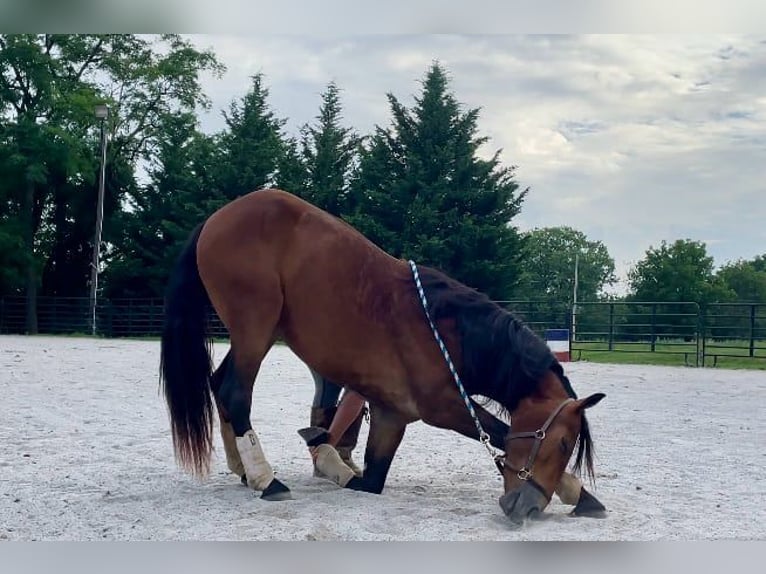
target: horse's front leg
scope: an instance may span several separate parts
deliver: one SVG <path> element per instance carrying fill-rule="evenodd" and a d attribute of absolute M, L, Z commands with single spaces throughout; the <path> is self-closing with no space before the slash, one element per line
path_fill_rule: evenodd
<path fill-rule="evenodd" d="M 341 486 L 346 488 L 378 494 L 382 492 L 393 458 L 403 438 L 408 421 L 393 410 L 372 404 L 370 416 L 370 427 L 365 455 L 365 464 L 363 476 L 358 478 L 351 469 L 341 461 L 337 451 L 327 444 L 318 445 L 316 464 L 320 471 Z"/>

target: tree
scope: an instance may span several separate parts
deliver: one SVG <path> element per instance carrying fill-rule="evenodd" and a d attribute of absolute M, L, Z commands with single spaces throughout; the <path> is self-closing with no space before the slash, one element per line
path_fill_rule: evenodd
<path fill-rule="evenodd" d="M 204 220 L 220 201 L 221 194 L 217 187 L 218 169 L 220 165 L 219 153 L 215 137 L 202 134 L 198 131 L 196 118 L 191 113 L 165 117 L 162 128 L 164 135 L 160 138 L 156 157 L 149 166 L 150 182 L 140 187 L 132 196 L 129 210 L 121 212 L 116 218 L 114 229 L 114 252 L 105 271 L 104 292 L 111 297 L 163 297 L 167 276 L 182 246 L 195 226 Z"/>
<path fill-rule="evenodd" d="M 110 141 L 106 180 L 104 237 L 108 241 L 112 215 L 132 189 L 136 162 L 151 155 L 157 143 L 157 130 L 163 116 L 207 104 L 197 77 L 202 70 L 221 71 L 212 53 L 197 50 L 175 34 L 150 39 L 134 35 L 4 35 L 0 36 L 0 116 L 6 120 L 0 145 L 5 147 L 7 187 L 8 202 L 3 206 L 5 217 L 17 219 L 18 225 L 3 227 L 21 235 L 24 253 L 23 273 L 27 303 L 27 332 L 36 332 L 36 297 L 42 276 L 44 293 L 85 294 L 95 216 L 98 128 L 93 114 L 94 104 L 105 100 L 111 109 L 108 127 Z"/>
<path fill-rule="evenodd" d="M 286 120 L 276 117 L 268 102 L 269 90 L 265 85 L 263 74 L 253 76 L 250 90 L 239 100 L 231 103 L 228 112 L 224 112 L 227 129 L 220 135 L 221 157 L 222 164 L 219 185 L 222 193 L 221 204 L 251 192 L 274 184 L 278 176 L 280 163 L 285 157 L 285 143 L 282 130 Z"/>
<path fill-rule="evenodd" d="M 760 256 L 751 261 L 742 260 L 724 265 L 716 274 L 717 279 L 730 290 L 732 291 L 737 302 L 766 304 L 766 258 Z"/>
<path fill-rule="evenodd" d="M 755 257 L 754 259 L 750 261 L 750 265 L 758 272 L 766 272 L 766 253 Z"/>
<path fill-rule="evenodd" d="M 305 182 L 300 194 L 308 201 L 334 215 L 339 216 L 348 214 L 349 208 L 348 204 L 349 188 L 357 162 L 361 139 L 352 129 L 342 126 L 342 108 L 340 100 L 340 91 L 335 82 L 330 82 L 322 96 L 322 104 L 314 125 L 305 125 L 302 130 L 301 147 L 301 158 L 305 171 Z"/>
<path fill-rule="evenodd" d="M 575 262 L 578 258 L 578 301 L 596 301 L 602 293 L 605 286 L 613 284 L 616 280 L 614 261 L 602 241 L 590 241 L 582 232 L 566 226 L 535 229 L 526 233 L 526 252 L 521 266 L 522 276 L 518 293 L 520 297 L 532 300 L 537 299 L 547 299 L 564 302 L 573 300 Z"/>
<path fill-rule="evenodd" d="M 401 104 L 392 94 L 387 95 L 392 115 L 392 126 L 386 129 L 377 127 L 361 157 L 359 174 L 352 187 L 353 224 L 390 253 L 440 268 L 460 280 L 496 298 L 508 298 L 518 279 L 522 240 L 510 221 L 519 211 L 527 190 L 521 191 L 514 179 L 514 167 L 501 167 L 498 150 L 490 159 L 479 159 L 478 150 L 489 138 L 477 136 L 478 109 L 463 110 L 449 89 L 447 73 L 437 62 L 426 72 L 422 93 L 411 110 Z"/>
<path fill-rule="evenodd" d="M 713 271 L 714 263 L 713 258 L 707 254 L 705 243 L 687 239 L 674 241 L 673 245 L 663 241 L 658 248 L 651 247 L 646 253 L 645 258 L 637 263 L 628 273 L 631 290 L 631 299 L 635 301 L 694 302 L 703 305 L 707 303 L 728 299 L 730 295 L 722 284 L 715 280 Z"/>
<path fill-rule="evenodd" d="M 682 302 L 693 302 L 703 308 L 709 303 L 730 300 L 731 292 L 713 275 L 713 258 L 707 254 L 706 247 L 702 242 L 685 239 L 669 244 L 664 240 L 658 248 L 650 247 L 645 256 L 628 273 L 631 292 L 625 299 L 633 304 L 629 306 L 633 326 L 625 327 L 624 332 L 646 337 L 649 330 L 652 336 L 666 337 L 681 336 L 689 340 L 697 329 L 697 315 Z M 636 302 L 660 302 L 663 304 L 641 305 Z"/>

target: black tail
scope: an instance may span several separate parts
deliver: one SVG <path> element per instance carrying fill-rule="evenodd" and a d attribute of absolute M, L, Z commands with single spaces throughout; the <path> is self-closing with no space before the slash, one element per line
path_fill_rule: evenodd
<path fill-rule="evenodd" d="M 171 419 L 173 440 L 176 456 L 181 466 L 200 476 L 208 473 L 212 442 L 213 413 L 210 391 L 210 380 L 212 369 L 210 353 L 212 343 L 206 332 L 208 307 L 210 300 L 199 275 L 196 256 L 198 239 L 202 228 L 202 224 L 194 230 L 182 251 L 171 275 L 166 293 L 164 324 L 161 345 L 160 383 L 163 388 Z"/>

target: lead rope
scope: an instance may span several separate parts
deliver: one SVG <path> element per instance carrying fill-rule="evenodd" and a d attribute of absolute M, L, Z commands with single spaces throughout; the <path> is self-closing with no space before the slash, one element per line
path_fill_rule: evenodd
<path fill-rule="evenodd" d="M 460 394 L 473 420 L 479 434 L 479 440 L 484 446 L 492 459 L 495 466 L 502 476 L 499 462 L 503 458 L 502 454 L 498 454 L 492 446 L 490 442 L 490 437 L 484 430 L 464 388 L 448 351 L 428 311 L 426 296 L 420 279 L 416 264 L 412 260 L 408 260 L 423 309 L 435 339 L 451 372 Z"/>

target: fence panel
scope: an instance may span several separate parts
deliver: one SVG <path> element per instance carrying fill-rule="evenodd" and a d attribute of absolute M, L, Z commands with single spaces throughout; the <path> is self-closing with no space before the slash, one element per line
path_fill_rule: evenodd
<path fill-rule="evenodd" d="M 708 305 L 702 318 L 703 328 L 703 366 L 712 362 L 713 366 L 717 365 L 719 357 L 739 358 L 766 359 L 766 305 L 751 303 L 721 303 Z"/>
<path fill-rule="evenodd" d="M 498 301 L 499 304 L 507 309 L 520 319 L 524 321 L 530 328 L 540 336 L 544 336 L 545 331 L 549 329 L 570 329 L 571 325 L 571 307 L 567 304 L 554 301 L 544 301 Z"/>
<path fill-rule="evenodd" d="M 718 365 L 719 358 L 766 359 L 766 304 L 712 304 L 701 310 L 697 303 L 629 302 L 587 302 L 577 304 L 574 323 L 572 305 L 553 301 L 498 301 L 502 306 L 513 312 L 542 337 L 547 329 L 570 329 L 572 359 L 576 360 L 600 353 L 654 353 L 695 365 Z M 163 322 L 163 301 L 159 298 L 149 299 L 101 299 L 97 311 L 97 329 L 99 334 L 109 337 L 157 337 L 161 335 Z M 91 329 L 87 297 L 38 297 L 38 331 L 47 334 L 89 334 Z M 26 308 L 24 297 L 0 297 L 0 333 L 24 333 Z M 209 311 L 209 330 L 216 338 L 228 338 L 227 331 L 211 307 Z"/>
<path fill-rule="evenodd" d="M 578 359 L 590 353 L 616 352 L 625 353 L 655 353 L 659 355 L 675 355 L 683 358 L 685 364 L 699 365 L 700 356 L 700 310 L 698 304 L 691 302 L 670 303 L 656 302 L 587 302 L 578 304 L 576 310 L 577 331 L 573 334 L 572 347 L 573 358 Z"/>

